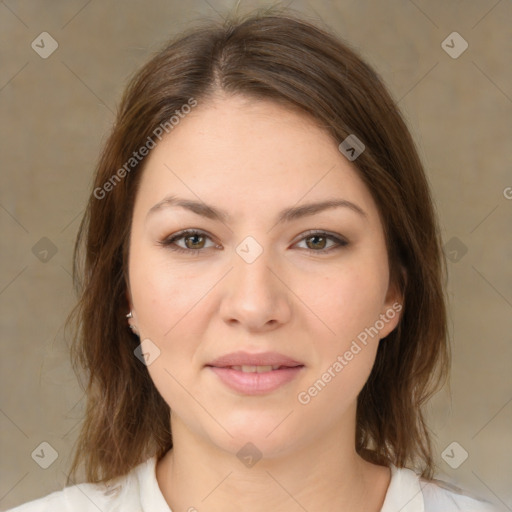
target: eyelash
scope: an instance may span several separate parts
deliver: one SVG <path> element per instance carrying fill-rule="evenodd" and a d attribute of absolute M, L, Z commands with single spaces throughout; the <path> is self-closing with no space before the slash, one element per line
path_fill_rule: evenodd
<path fill-rule="evenodd" d="M 181 231 L 170 237 L 158 242 L 158 244 L 178 253 L 186 253 L 189 255 L 197 255 L 202 252 L 212 248 L 212 247 L 197 249 L 184 249 L 174 244 L 174 242 L 194 235 L 199 235 L 211 239 L 211 237 L 204 232 L 197 230 L 189 230 L 191 229 Z M 320 236 L 333 241 L 338 245 L 325 249 L 316 250 L 307 248 L 303 249 L 311 253 L 319 254 L 326 254 L 334 250 L 347 246 L 350 243 L 339 237 L 323 231 L 310 231 L 305 233 L 305 234 L 297 243 L 312 237 L 315 236 Z"/>

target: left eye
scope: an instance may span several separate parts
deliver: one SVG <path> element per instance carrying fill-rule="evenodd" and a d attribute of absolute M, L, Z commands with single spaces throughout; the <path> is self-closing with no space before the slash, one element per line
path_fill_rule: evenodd
<path fill-rule="evenodd" d="M 206 239 L 211 239 L 207 234 L 200 231 L 192 230 L 184 230 L 158 243 L 174 251 L 191 254 L 192 253 L 197 254 L 209 248 L 214 247 L 221 248 L 214 243 L 210 247 L 205 247 L 204 243 Z M 306 233 L 297 243 L 305 241 L 308 246 L 306 250 L 311 252 L 320 253 L 326 253 L 338 248 L 348 245 L 347 241 L 335 235 L 320 231 Z M 182 240 L 186 241 L 184 247 L 175 243 Z M 335 243 L 326 249 L 326 245 L 328 241 Z"/>
<path fill-rule="evenodd" d="M 326 253 L 338 248 L 348 245 L 347 241 L 335 235 L 323 232 L 311 232 L 306 234 L 299 242 L 305 241 L 308 246 L 306 250 L 317 252 L 321 252 Z M 329 248 L 325 248 L 328 241 L 335 242 Z M 307 242 L 309 240 L 315 240 L 312 244 Z M 310 248 L 309 245 L 317 248 Z"/>

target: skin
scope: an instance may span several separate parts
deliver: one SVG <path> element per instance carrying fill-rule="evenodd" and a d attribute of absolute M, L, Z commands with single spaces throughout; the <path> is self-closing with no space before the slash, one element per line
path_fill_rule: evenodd
<path fill-rule="evenodd" d="M 354 450 L 356 399 L 370 373 L 380 341 L 395 328 L 400 318 L 397 313 L 307 405 L 300 404 L 296 396 L 310 387 L 350 347 L 353 340 L 402 299 L 389 281 L 389 266 L 382 224 L 374 200 L 353 166 L 339 151 L 336 144 L 311 118 L 276 103 L 220 94 L 196 106 L 148 156 L 134 206 L 129 257 L 129 301 L 134 316 L 130 321 L 144 341 L 148 337 L 161 353 L 147 368 L 153 382 L 170 407 L 174 448 L 157 464 L 156 477 L 162 493 L 172 510 L 245 511 L 284 511 L 323 510 L 380 511 L 390 480 L 390 469 L 365 462 Z M 305 364 L 297 378 L 271 393 L 250 397 L 227 388 L 205 364 L 218 357 L 237 350 L 252 352 L 277 351 Z M 366 212 L 364 216 L 347 207 L 333 208 L 283 224 L 274 222 L 278 212 L 285 208 L 333 198 L 349 200 Z M 163 207 L 148 215 L 148 211 L 169 194 L 203 202 L 228 211 L 232 218 L 225 222 L 209 219 L 179 207 Z M 174 243 L 190 253 L 179 253 L 157 243 L 186 228 L 204 231 L 206 238 L 192 236 Z M 252 264 L 240 257 L 235 248 L 251 235 L 264 251 Z M 263 456 L 253 467 L 246 467 L 235 454 L 248 442 L 252 442 Z M 310 230 L 325 230 L 348 240 L 347 247 L 304 233 Z"/>

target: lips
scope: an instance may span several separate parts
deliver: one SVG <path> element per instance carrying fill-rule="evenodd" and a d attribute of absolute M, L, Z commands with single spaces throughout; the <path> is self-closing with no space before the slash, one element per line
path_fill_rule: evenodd
<path fill-rule="evenodd" d="M 298 376 L 304 367 L 302 363 L 276 352 L 268 352 L 256 354 L 251 354 L 241 351 L 221 356 L 205 366 L 215 374 L 224 385 L 237 392 L 246 395 L 259 395 L 271 392 L 290 382 Z"/>
<path fill-rule="evenodd" d="M 277 352 L 268 352 L 253 354 L 241 351 L 237 351 L 220 357 L 205 365 L 219 368 L 251 366 L 261 367 L 270 366 L 276 369 L 280 367 L 292 367 L 303 366 L 302 363 Z"/>

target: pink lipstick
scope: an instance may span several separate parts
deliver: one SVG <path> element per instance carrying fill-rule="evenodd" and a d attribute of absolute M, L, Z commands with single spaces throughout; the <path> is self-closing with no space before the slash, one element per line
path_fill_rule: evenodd
<path fill-rule="evenodd" d="M 302 363 L 281 354 L 275 352 L 255 353 L 251 354 L 243 351 L 239 351 L 219 357 L 205 366 L 213 371 L 226 386 L 242 394 L 257 395 L 271 392 L 296 378 L 304 367 Z"/>

